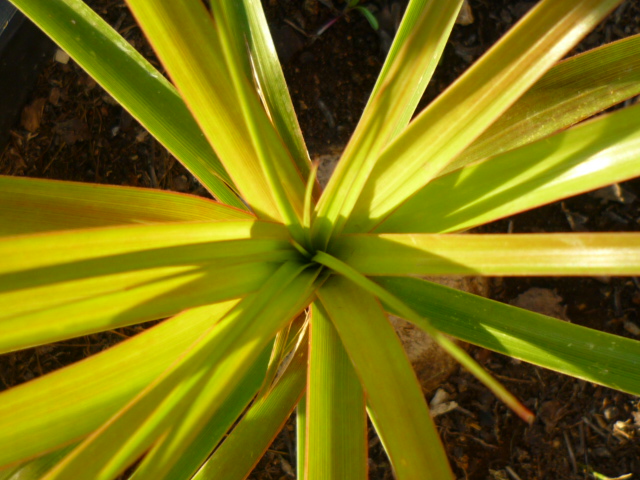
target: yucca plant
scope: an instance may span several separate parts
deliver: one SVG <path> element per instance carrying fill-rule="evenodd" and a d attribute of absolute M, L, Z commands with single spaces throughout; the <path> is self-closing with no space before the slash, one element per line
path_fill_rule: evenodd
<path fill-rule="evenodd" d="M 191 2 L 127 0 L 169 75 L 172 85 L 80 0 L 12 0 L 154 134 L 219 201 L 160 191 L 0 176 L 0 351 L 7 352 L 151 320 L 168 319 L 102 353 L 0 394 L 0 478 L 112 479 L 127 470 L 134 479 L 243 479 L 297 404 L 298 436 L 298 479 L 359 479 L 367 477 L 366 418 L 371 418 L 399 479 L 454 478 L 415 375 L 386 316 L 389 311 L 420 326 L 528 422 L 532 415 L 443 333 L 538 365 L 627 392 L 640 395 L 640 342 L 577 326 L 421 280 L 428 275 L 640 275 L 640 234 L 464 235 L 460 232 L 504 216 L 640 175 L 640 105 L 624 109 L 569 127 L 640 92 L 640 35 L 559 62 L 620 0 L 543 0 L 463 76 L 411 121 L 414 110 L 438 62 L 463 0 L 411 0 L 387 60 L 357 128 L 324 192 L 317 185 L 258 0 Z"/>

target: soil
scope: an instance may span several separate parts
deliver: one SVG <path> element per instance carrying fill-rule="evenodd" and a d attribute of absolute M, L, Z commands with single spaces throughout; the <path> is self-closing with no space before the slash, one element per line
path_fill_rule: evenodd
<path fill-rule="evenodd" d="M 455 402 L 458 407 L 437 417 L 437 423 L 457 478 L 473 480 L 640 478 L 640 404 L 638 398 L 516 361 L 479 348 L 472 348 L 473 355 L 538 415 L 532 426 L 521 422 L 470 375 L 460 369 L 440 386 L 438 401 Z M 66 64 L 53 61 L 46 66 L 0 160 L 0 174 L 16 175 L 169 189 L 203 195 L 207 195 L 197 181 L 72 61 Z M 315 34 L 337 16 L 323 1 L 263 0 L 309 150 L 314 156 L 341 149 L 353 130 L 381 66 L 401 5 L 390 0 L 363 1 L 382 21 L 378 32 L 356 10 L 340 17 L 320 35 Z M 640 283 L 637 278 L 533 278 L 493 279 L 491 297 L 504 302 L 520 302 L 537 295 L 544 306 L 575 323 L 640 340 Z M 482 232 L 640 231 L 640 180 L 633 180 L 613 188 L 575 197 L 484 226 Z M 470 0 L 474 21 L 468 25 L 456 25 L 441 63 L 422 103 L 426 104 L 454 80 L 536 2 L 500 0 Z M 139 331 L 141 327 L 134 327 L 0 356 L 0 391 L 102 350 Z M 290 421 L 250 477 L 255 480 L 292 478 L 295 467 L 295 428 Z M 580 51 L 640 32 L 640 3 L 627 0 L 575 50 Z M 151 60 L 154 56 L 120 0 L 94 1 L 95 9 Z M 370 479 L 390 479 L 394 477 L 378 438 L 370 431 Z"/>

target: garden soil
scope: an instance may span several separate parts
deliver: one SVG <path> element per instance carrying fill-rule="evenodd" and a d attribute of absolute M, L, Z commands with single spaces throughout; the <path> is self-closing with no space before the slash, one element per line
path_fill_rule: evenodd
<path fill-rule="evenodd" d="M 471 354 L 537 414 L 533 425 L 524 424 L 468 373 L 458 369 L 434 391 L 426 392 L 428 402 L 447 407 L 435 418 L 457 479 L 494 480 L 640 478 L 640 407 L 638 398 L 542 369 L 472 346 Z M 71 61 L 65 63 L 53 61 L 46 66 L 0 160 L 0 174 L 16 175 L 166 189 L 206 196 L 206 192 L 193 177 L 89 77 Z M 309 150 L 315 156 L 338 152 L 347 141 L 362 111 L 404 6 L 391 0 L 362 1 L 381 19 L 378 32 L 357 11 L 341 16 L 320 0 L 263 0 Z M 577 324 L 640 340 L 640 281 L 636 278 L 545 278 L 491 279 L 491 295 L 494 299 L 540 311 Z M 482 228 L 481 232 L 640 231 L 640 181 L 635 180 L 501 220 Z M 425 105 L 449 85 L 536 2 L 497 0 L 471 0 L 467 25 L 456 25 L 442 60 L 420 106 Z M 140 331 L 144 327 L 132 327 L 0 356 L 0 389 L 9 388 L 100 351 Z M 291 419 L 249 478 L 257 480 L 295 478 L 295 427 Z M 628 35 L 640 33 L 640 2 L 627 0 L 572 53 L 576 53 Z M 91 3 L 128 40 L 154 62 L 154 57 L 121 1 L 102 0 Z M 370 430 L 370 479 L 393 479 L 392 471 L 378 437 Z M 317 31 L 337 18 L 320 36 Z"/>

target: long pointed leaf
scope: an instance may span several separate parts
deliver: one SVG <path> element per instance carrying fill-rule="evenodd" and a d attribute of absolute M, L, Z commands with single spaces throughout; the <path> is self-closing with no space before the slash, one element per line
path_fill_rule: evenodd
<path fill-rule="evenodd" d="M 247 21 L 240 2 L 212 2 L 211 7 L 221 48 L 236 95 L 249 136 L 246 141 L 252 145 L 270 192 L 283 222 L 287 225 L 298 242 L 303 242 L 301 223 L 304 200 L 304 185 L 293 161 L 267 115 L 256 91 L 251 70 L 249 53 L 244 40 L 237 32 L 242 30 Z"/>
<path fill-rule="evenodd" d="M 467 352 L 436 329 L 425 319 L 395 296 L 345 263 L 334 257 L 323 252 L 318 252 L 314 257 L 315 261 L 330 268 L 334 271 L 344 276 L 357 285 L 387 304 L 392 306 L 399 315 L 407 320 L 420 323 L 422 329 L 432 337 L 436 343 L 460 363 L 525 421 L 532 422 L 533 414 L 523 405 L 506 389 L 478 364 Z"/>
<path fill-rule="evenodd" d="M 601 332 L 507 305 L 419 279 L 382 277 L 376 280 L 386 289 L 396 295 L 422 315 L 434 326 L 444 332 L 471 343 L 569 375 L 640 396 L 640 341 Z"/>
<path fill-rule="evenodd" d="M 304 472 L 305 468 L 306 442 L 306 427 L 307 423 L 306 404 L 306 393 L 298 403 L 296 410 L 296 445 L 297 449 L 296 456 L 296 475 L 298 480 L 305 480 Z"/>
<path fill-rule="evenodd" d="M 84 475 L 98 480 L 111 478 L 120 472 L 156 441 L 171 441 L 184 435 L 195 436 L 199 430 L 216 411 L 269 341 L 288 319 L 308 303 L 316 273 L 300 273 L 304 266 L 290 261 L 279 269 L 259 291 L 242 302 L 223 319 L 210 328 L 180 359 L 106 424 L 85 440 L 46 476 L 46 480 L 73 478 Z M 179 428 L 177 437 L 164 437 L 163 433 L 168 429 Z M 175 424 L 182 412 L 187 415 L 180 424 Z M 116 439 L 125 439 L 123 443 L 115 443 L 117 449 L 110 448 Z M 171 455 L 169 462 L 178 460 Z M 181 447 L 174 444 L 173 449 Z"/>
<path fill-rule="evenodd" d="M 339 336 L 322 305 L 317 302 L 313 306 L 311 319 L 310 338 L 309 376 L 306 399 L 307 403 L 307 426 L 305 476 L 308 480 L 317 480 L 342 478 L 354 480 L 367 479 L 367 428 L 364 393 L 350 359 L 342 344 Z"/>
<path fill-rule="evenodd" d="M 87 282 L 64 282 L 61 288 L 36 288 L 0 295 L 0 301 L 19 301 L 28 309 L 25 298 L 35 298 L 39 301 L 56 301 L 54 294 L 64 293 L 66 301 L 62 304 L 48 305 L 36 310 L 18 312 L 4 318 L 0 322 L 3 334 L 0 338 L 0 352 L 6 352 L 58 341 L 92 333 L 163 318 L 179 313 L 184 309 L 244 296 L 258 289 L 277 268 L 278 263 L 255 263 L 224 267 L 215 266 L 162 276 L 158 270 L 152 272 L 156 277 L 132 285 L 123 281 L 123 276 L 115 275 L 102 278 L 97 282 L 91 280 Z M 72 298 L 75 288 L 81 288 L 87 285 L 98 290 L 88 297 Z M 43 294 L 43 299 L 38 298 L 37 294 Z"/>
<path fill-rule="evenodd" d="M 387 88 L 388 83 L 394 83 L 393 76 L 403 75 L 403 71 L 415 70 L 411 73 L 407 73 L 404 82 L 400 82 L 405 88 L 394 97 L 394 102 L 398 102 L 397 97 L 402 98 L 400 105 L 393 105 L 394 111 L 398 109 L 394 117 L 396 125 L 388 140 L 392 140 L 408 125 L 440 59 L 457 13 L 452 20 L 450 14 L 461 9 L 462 2 L 452 2 L 448 1 L 434 2 L 430 0 L 410 0 L 392 44 L 368 102 L 368 106 L 379 100 L 378 91 Z M 439 38 L 435 32 L 420 32 L 423 27 L 421 22 L 426 20 L 423 15 L 429 16 L 431 24 L 426 28 L 437 29 L 440 36 L 437 45 L 430 46 L 428 51 L 435 53 L 431 59 L 417 46 L 426 41 L 422 35 L 427 35 L 431 39 Z M 426 63 L 426 69 L 420 70 L 417 65 L 424 67 Z M 412 65 L 411 69 L 406 68 L 406 65 Z M 422 70 L 422 75 L 415 75 Z M 385 122 L 392 120 L 386 117 Z M 409 58 L 413 56 L 418 58 Z"/>
<path fill-rule="evenodd" d="M 314 225 L 319 247 L 325 247 L 333 231 L 339 232 L 354 206 L 380 153 L 406 124 L 437 65 L 461 5 L 462 0 L 428 0 L 424 2 L 415 2 L 409 8 L 405 29 L 396 42 L 370 100 L 346 149 L 317 206 L 316 212 L 319 220 Z"/>
<path fill-rule="evenodd" d="M 589 121 L 555 135 L 450 173 L 432 181 L 413 198 L 403 205 L 375 230 L 381 232 L 447 232 L 463 230 L 535 207 L 640 175 L 640 106 L 633 106 Z"/>
<path fill-rule="evenodd" d="M 304 369 L 306 362 L 306 342 L 301 355 L 295 354 L 286 367 L 280 364 L 283 376 L 286 369 L 287 378 L 280 377 L 273 387 L 268 378 L 276 342 L 272 342 L 263 353 L 257 363 L 252 368 L 247 377 L 225 401 L 219 412 L 209 419 L 199 433 L 188 442 L 174 438 L 171 442 L 176 443 L 184 450 L 180 455 L 170 451 L 171 446 L 169 442 L 158 443 L 136 471 L 132 479 L 179 480 L 202 471 L 200 467 L 210 463 L 214 457 L 208 458 L 215 448 L 217 454 L 221 449 L 220 444 L 224 435 L 235 422 L 234 432 L 244 423 L 240 441 L 242 448 L 242 457 L 222 455 L 222 462 L 241 469 L 250 465 L 257 457 L 258 452 L 268 447 L 268 439 L 273 438 L 291 412 L 305 382 Z M 272 396 L 271 389 L 265 390 L 265 381 L 269 381 L 269 387 L 278 388 L 278 392 Z M 171 468 L 167 468 L 167 458 L 179 457 Z M 237 421 L 252 398 L 255 403 L 242 415 L 242 419 Z M 252 460 L 246 456 L 248 448 L 257 455 Z M 301 382 L 291 390 L 291 377 Z M 293 323 L 298 327 L 302 316 L 298 316 Z M 225 466 L 224 470 L 228 478 L 231 473 Z M 247 422 L 252 426 L 245 429 Z M 224 442 L 229 440 L 229 434 Z"/>
<path fill-rule="evenodd" d="M 298 253 L 282 240 L 283 226 L 242 221 L 199 224 L 186 223 L 151 226 L 133 226 L 73 231 L 6 238 L 0 242 L 0 253 L 8 259 L 0 265 L 0 299 L 6 307 L 0 313 L 0 322 L 5 333 L 0 339 L 0 350 L 20 348 L 138 322 L 170 316 L 185 308 L 241 296 L 258 288 L 265 275 L 270 275 L 276 267 L 275 263 L 298 257 Z M 55 324 L 50 323 L 52 316 L 58 319 Z"/>
<path fill-rule="evenodd" d="M 640 275 L 640 234 L 628 233 L 608 234 L 521 234 L 509 235 L 495 234 L 465 235 L 415 234 L 347 235 L 339 237 L 333 243 L 332 254 L 365 275 L 423 275 L 521 275 Z"/>
<path fill-rule="evenodd" d="M 141 224 L 192 221 L 252 219 L 251 215 L 245 211 L 202 198 L 194 196 L 158 190 L 27 178 L 0 176 L 0 235 L 11 235 L 67 229 L 87 228 L 128 224 Z"/>
<path fill-rule="evenodd" d="M 109 349 L 70 366 L 4 392 L 0 396 L 0 466 L 20 461 L 81 438 L 97 428 L 173 362 L 177 356 L 199 337 L 213 319 L 222 318 L 238 301 L 233 300 L 227 302 L 195 309 L 172 318 Z"/>
<path fill-rule="evenodd" d="M 108 259 L 113 261 L 101 273 L 110 273 L 154 266 L 173 265 L 182 263 L 195 264 L 210 259 L 232 256 L 245 256 L 252 253 L 264 253 L 284 247 L 288 244 L 288 231 L 280 224 L 248 220 L 214 222 L 186 222 L 157 225 L 132 225 L 7 237 L 0 239 L 0 255 L 4 256 L 0 267 L 0 275 L 16 272 L 94 260 Z M 69 278 L 81 278 L 94 272 L 69 272 Z M 227 246 L 224 252 L 214 250 L 216 243 Z M 139 254 L 134 259 L 139 263 L 131 264 L 130 254 Z M 122 263 L 113 262 L 114 258 L 122 256 Z M 43 283 L 33 279 L 33 284 Z M 172 257 L 166 258 L 170 252 Z"/>
<path fill-rule="evenodd" d="M 399 480 L 421 480 L 426 479 L 441 480 L 453 478 L 442 446 L 417 380 L 400 342 L 378 303 L 372 296 L 342 277 L 335 277 L 328 280 L 320 289 L 318 295 L 341 339 L 364 388 L 380 436 Z"/>
<path fill-rule="evenodd" d="M 486 54 L 413 121 L 410 125 L 383 153 L 371 174 L 351 217 L 346 231 L 367 231 L 389 214 L 437 175 L 449 163 L 498 118 L 548 70 L 621 1 L 619 0 L 579 0 L 568 2 L 553 0 L 542 0 Z"/>
<path fill-rule="evenodd" d="M 182 432 L 171 431 L 172 442 L 167 441 L 159 442 L 145 457 L 132 476 L 130 480 L 141 480 L 146 479 L 159 480 L 191 478 L 206 460 L 228 431 L 242 414 L 256 394 L 260 387 L 268 364 L 271 346 L 266 347 L 243 378 L 241 382 L 226 399 L 215 416 L 209 419 L 205 426 L 199 428 L 198 434 L 186 441 L 183 434 L 182 438 L 175 437 Z M 180 454 L 171 448 L 171 443 L 180 442 Z M 184 427 L 180 429 L 184 433 Z"/>
<path fill-rule="evenodd" d="M 306 346 L 296 352 L 283 374 L 277 381 L 268 394 L 260 398 L 253 404 L 220 446 L 194 477 L 193 480 L 216 480 L 222 478 L 226 480 L 245 479 L 277 433 L 285 423 L 302 394 L 306 384 L 307 350 Z"/>
<path fill-rule="evenodd" d="M 268 153 L 278 156 L 278 160 L 287 173 L 286 179 L 293 199 L 298 193 L 301 213 L 304 185 L 299 175 L 296 182 L 293 162 L 285 160 L 287 154 L 274 131 L 255 92 L 251 95 L 248 78 L 233 77 L 226 62 L 224 53 L 224 45 L 211 17 L 202 2 L 156 2 L 149 0 L 129 0 L 128 4 L 199 124 L 245 199 L 260 218 L 283 220 L 271 187 L 260 164 L 259 155 L 266 152 L 256 152 L 254 141 L 267 142 Z M 256 137 L 250 129 L 244 116 L 244 107 L 250 109 L 254 120 L 262 123 L 263 129 Z M 241 83 L 244 87 L 241 92 L 237 90 Z"/>
<path fill-rule="evenodd" d="M 524 95 L 456 159 L 440 173 L 446 173 L 486 157 L 493 156 L 532 142 L 561 130 L 640 93 L 640 34 L 594 49 L 561 62 L 550 70 Z"/>
<path fill-rule="evenodd" d="M 256 0 L 244 0 L 243 2 L 248 21 L 248 45 L 261 92 L 263 96 L 270 116 L 278 132 L 285 143 L 303 177 L 307 179 L 310 169 L 310 161 L 309 156 L 288 90 L 285 79 L 260 1 Z"/>
<path fill-rule="evenodd" d="M 238 198 L 231 192 L 226 184 L 231 184 L 231 180 L 202 134 L 175 88 L 124 39 L 107 24 L 81 0 L 53 0 L 42 2 L 35 2 L 27 0 L 11 0 L 14 4 L 59 44 L 67 52 L 186 166 L 215 196 L 225 203 L 241 208 L 246 208 Z"/>

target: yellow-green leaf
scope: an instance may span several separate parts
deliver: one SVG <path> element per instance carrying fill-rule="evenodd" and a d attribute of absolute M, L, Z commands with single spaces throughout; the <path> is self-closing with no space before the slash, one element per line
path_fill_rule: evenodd
<path fill-rule="evenodd" d="M 82 438 L 97 428 L 170 365 L 182 351 L 192 344 L 211 323 L 224 316 L 238 301 L 234 300 L 199 308 L 174 317 L 98 354 L 0 394 L 0 444 L 12 447 L 0 449 L 0 467 L 27 459 Z"/>
<path fill-rule="evenodd" d="M 180 96 L 169 82 L 123 38 L 81 0 L 51 0 L 35 2 L 31 0 L 12 0 L 12 2 L 62 47 L 162 143 L 220 200 L 240 208 L 245 208 L 241 201 L 232 193 L 227 184 L 231 184 L 230 178 L 206 140 Z"/>
<path fill-rule="evenodd" d="M 403 276 L 414 275 L 485 275 L 489 276 L 554 275 L 624 275 L 635 276 L 640 275 L 640 233 L 606 233 L 586 234 L 570 233 L 564 234 L 387 234 L 376 235 L 366 234 L 340 236 L 333 243 L 332 254 L 365 275 Z"/>
<path fill-rule="evenodd" d="M 560 2 L 556 0 L 542 0 L 506 35 L 447 90 L 425 109 L 393 143 L 383 152 L 371 174 L 345 229 L 349 232 L 368 231 L 430 181 L 498 118 L 550 68 L 620 2 L 620 0 L 577 0 L 569 2 Z"/>
<path fill-rule="evenodd" d="M 432 181 L 375 229 L 379 232 L 447 232 L 463 230 L 535 207 L 640 175 L 640 104 L 589 121 L 557 134 L 452 172 Z"/>
<path fill-rule="evenodd" d="M 413 278 L 379 277 L 376 281 L 430 321 L 429 325 L 468 342 L 569 375 L 640 396 L 640 341 L 605 333 L 521 309 L 430 282 Z M 392 312 L 396 309 L 386 305 Z"/>
<path fill-rule="evenodd" d="M 395 42 L 374 91 L 335 171 L 316 208 L 318 221 L 314 223 L 313 235 L 319 249 L 325 247 L 334 230 L 339 233 L 354 207 L 381 152 L 406 124 L 437 65 L 463 0 L 435 0 L 413 1 L 409 7 L 401 34 Z"/>
<path fill-rule="evenodd" d="M 11 235 L 68 229 L 89 228 L 116 225 L 161 223 L 185 221 L 212 221 L 242 219 L 253 219 L 252 215 L 243 210 L 228 206 L 206 199 L 190 195 L 158 190 L 28 178 L 0 176 L 0 235 Z"/>
<path fill-rule="evenodd" d="M 640 93 L 640 35 L 635 35 L 600 47 L 562 61 L 551 69 L 524 95 L 441 173 L 446 173 L 483 158 L 493 156 L 548 136 Z"/>
<path fill-rule="evenodd" d="M 224 441 L 193 478 L 193 480 L 215 480 L 223 478 L 226 480 L 245 479 L 288 418 L 303 392 L 306 384 L 306 374 L 308 359 L 308 350 L 306 344 L 294 353 L 286 369 L 266 395 L 259 398 L 248 410 Z"/>
<path fill-rule="evenodd" d="M 364 393 L 358 377 L 337 332 L 322 305 L 317 302 L 313 304 L 310 326 L 310 343 L 309 376 L 306 395 L 306 448 L 304 477 L 309 480 L 338 479 L 364 480 L 368 479 L 367 448 L 367 428 Z"/>
<path fill-rule="evenodd" d="M 320 289 L 318 295 L 342 341 L 366 393 L 371 415 L 379 435 L 392 463 L 396 477 L 400 480 L 438 480 L 453 479 L 444 451 L 416 377 L 399 340 L 375 298 L 343 277 L 338 276 L 328 280 Z"/>

